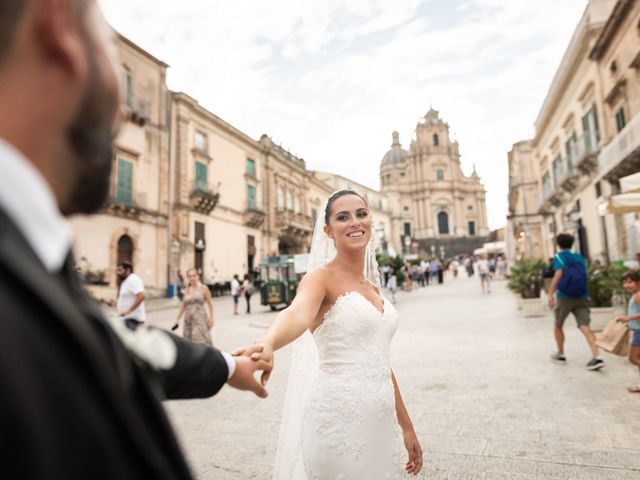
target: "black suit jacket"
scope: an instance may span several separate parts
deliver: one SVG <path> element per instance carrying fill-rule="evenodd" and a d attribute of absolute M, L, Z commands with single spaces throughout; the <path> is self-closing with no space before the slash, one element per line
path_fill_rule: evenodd
<path fill-rule="evenodd" d="M 178 355 L 175 367 L 168 371 L 153 372 L 129 353 L 104 320 L 97 305 L 82 290 L 78 281 L 69 282 L 61 275 L 49 274 L 8 217 L 0 210 L 0 467 L 2 478 L 38 479 L 190 479 L 191 475 L 159 399 L 204 397 L 214 395 L 226 382 L 228 370 L 221 352 L 169 335 L 177 345 Z"/>

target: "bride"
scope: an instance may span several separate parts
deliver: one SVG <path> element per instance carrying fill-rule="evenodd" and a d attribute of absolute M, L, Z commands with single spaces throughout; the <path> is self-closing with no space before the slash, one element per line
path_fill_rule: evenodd
<path fill-rule="evenodd" d="M 318 219 L 311 250 L 308 272 L 301 281 L 294 302 L 279 314 L 262 339 L 257 342 L 263 349 L 252 358 L 273 363 L 273 352 L 297 339 L 294 348 L 276 461 L 274 479 L 315 480 L 400 479 L 409 474 L 417 475 L 422 467 L 422 451 L 389 363 L 390 342 L 397 326 L 397 314 L 393 306 L 381 294 L 372 237 L 372 222 L 366 200 L 352 190 L 341 190 L 328 197 L 323 216 Z M 309 354 L 315 357 L 316 368 L 311 366 Z M 264 372 L 262 380 L 266 384 L 270 372 Z M 402 457 L 402 443 L 409 457 Z M 318 347 L 315 355 L 309 348 Z"/>

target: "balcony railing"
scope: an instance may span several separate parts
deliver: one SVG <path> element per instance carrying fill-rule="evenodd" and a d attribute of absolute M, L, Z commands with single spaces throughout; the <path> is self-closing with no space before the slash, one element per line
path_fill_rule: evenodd
<path fill-rule="evenodd" d="M 588 133 L 577 138 L 572 147 L 572 152 L 570 156 L 570 164 L 574 166 L 583 173 L 587 174 L 593 171 L 597 168 L 597 156 L 599 152 L 596 135 Z"/>
<path fill-rule="evenodd" d="M 266 218 L 266 210 L 258 204 L 249 203 L 245 211 L 244 216 L 244 220 L 246 225 L 252 228 L 259 228 L 263 225 Z"/>
<path fill-rule="evenodd" d="M 115 189 L 112 193 L 106 206 L 106 210 L 110 213 L 116 215 L 130 217 L 137 217 L 141 212 L 149 210 L 148 200 L 146 192 L 133 192 L 120 189 Z"/>
<path fill-rule="evenodd" d="M 150 102 L 137 97 L 132 96 L 123 103 L 128 112 L 128 119 L 135 124 L 142 126 L 150 120 L 151 114 L 151 107 Z"/>
<path fill-rule="evenodd" d="M 313 228 L 310 216 L 292 211 L 288 210 L 279 210 L 276 215 L 276 227 L 278 228 L 298 231 L 300 233 L 310 233 Z"/>
<path fill-rule="evenodd" d="M 217 190 L 209 186 L 202 185 L 200 182 L 195 182 L 194 188 L 190 194 L 190 203 L 192 208 L 197 211 L 209 215 L 218 203 L 220 195 Z"/>
<path fill-rule="evenodd" d="M 603 148 L 598 157 L 598 162 L 601 174 L 609 180 L 616 180 L 623 176 L 637 172 L 640 161 L 640 114 L 636 114 L 628 124 Z"/>

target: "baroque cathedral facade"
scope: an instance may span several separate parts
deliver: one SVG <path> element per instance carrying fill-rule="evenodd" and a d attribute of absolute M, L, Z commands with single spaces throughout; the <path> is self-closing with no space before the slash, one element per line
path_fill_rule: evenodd
<path fill-rule="evenodd" d="M 415 136 L 408 150 L 402 149 L 398 132 L 393 132 L 391 149 L 384 155 L 380 168 L 381 191 L 387 197 L 392 214 L 391 218 L 393 237 L 391 244 L 401 246 L 402 253 L 427 254 L 448 257 L 464 252 L 471 252 L 489 240 L 490 233 L 487 221 L 485 189 L 475 169 L 469 177 L 462 172 L 458 142 L 450 138 L 449 125 L 440 118 L 439 112 L 431 108 L 416 127 Z"/>

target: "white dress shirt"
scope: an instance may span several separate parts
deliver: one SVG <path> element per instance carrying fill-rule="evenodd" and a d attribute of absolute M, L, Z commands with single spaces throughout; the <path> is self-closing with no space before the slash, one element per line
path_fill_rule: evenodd
<path fill-rule="evenodd" d="M 56 273 L 61 270 L 73 244 L 72 228 L 60 212 L 53 192 L 46 180 L 33 164 L 20 152 L 0 137 L 0 168 L 2 172 L 2 182 L 0 190 L 0 207 L 8 215 L 49 273 Z M 228 352 L 221 352 L 228 366 L 228 379 L 235 373 L 236 361 Z"/>

